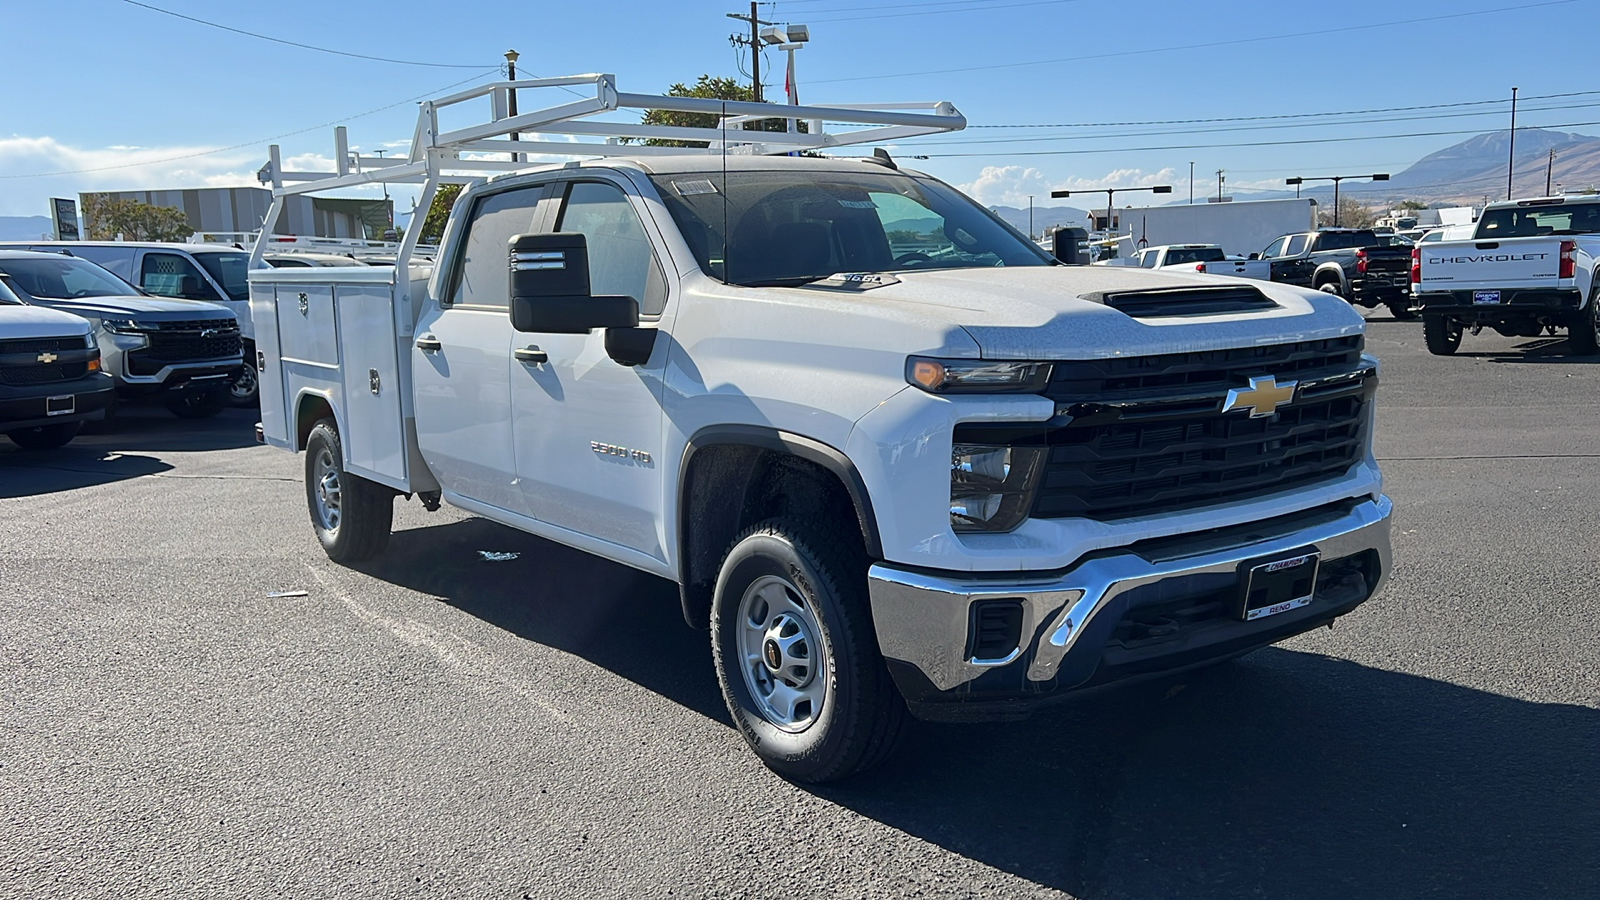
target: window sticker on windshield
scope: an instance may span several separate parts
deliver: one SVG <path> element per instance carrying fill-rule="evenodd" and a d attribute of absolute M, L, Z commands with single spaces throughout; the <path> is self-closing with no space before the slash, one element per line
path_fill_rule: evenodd
<path fill-rule="evenodd" d="M 877 205 L 872 200 L 849 200 L 839 199 L 840 205 L 848 208 L 861 209 L 876 209 Z"/>
<path fill-rule="evenodd" d="M 716 193 L 716 187 L 710 180 L 704 179 L 696 180 L 672 181 L 673 186 L 679 194 L 685 196 L 703 194 Z"/>
<path fill-rule="evenodd" d="M 899 279 L 891 275 L 880 273 L 838 273 L 815 282 L 809 286 L 855 291 L 864 291 L 900 283 Z"/>

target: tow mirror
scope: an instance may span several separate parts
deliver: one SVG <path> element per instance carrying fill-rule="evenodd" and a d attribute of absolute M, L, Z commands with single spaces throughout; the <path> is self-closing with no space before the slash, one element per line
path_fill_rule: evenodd
<path fill-rule="evenodd" d="M 1052 256 L 1059 262 L 1069 265 L 1084 265 L 1088 262 L 1082 249 L 1083 243 L 1087 241 L 1088 233 L 1085 229 L 1074 227 L 1064 227 L 1056 230 L 1052 236 Z"/>
<path fill-rule="evenodd" d="M 639 305 L 635 298 L 623 296 L 595 296 L 591 294 L 586 237 L 579 233 L 519 234 L 511 239 L 509 247 L 510 291 L 510 314 L 514 329 L 520 332 L 549 333 L 587 333 L 596 328 L 632 328 L 638 325 Z"/>

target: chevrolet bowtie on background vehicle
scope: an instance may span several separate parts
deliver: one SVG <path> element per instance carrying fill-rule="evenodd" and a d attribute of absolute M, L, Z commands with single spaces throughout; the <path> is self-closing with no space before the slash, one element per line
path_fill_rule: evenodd
<path fill-rule="evenodd" d="M 314 531 L 333 560 L 355 561 L 383 551 L 397 493 L 456 507 L 678 582 L 686 620 L 708 630 L 725 702 L 749 745 L 778 773 L 809 782 L 845 777 L 884 759 L 908 714 L 941 720 L 1021 716 L 1037 704 L 1087 688 L 1215 663 L 1333 621 L 1372 597 L 1388 572 L 1390 507 L 1371 448 L 1377 361 L 1363 352 L 1363 320 L 1336 296 L 1288 286 L 1179 272 L 1064 266 L 950 186 L 876 157 L 826 160 L 772 155 L 964 127 L 953 107 L 816 108 L 619 94 L 610 75 L 497 83 L 424 105 L 412 158 L 382 169 L 385 177 L 423 183 L 422 209 L 440 180 L 511 171 L 470 185 L 456 203 L 434 268 L 381 268 L 251 269 L 265 441 L 306 455 L 306 494 Z M 439 134 L 438 109 L 475 100 L 502 111 L 509 88 L 591 90 L 589 99 Z M 560 132 L 705 141 L 707 150 L 584 144 L 612 158 L 538 168 L 480 153 L 572 152 L 572 143 L 537 138 Z M 593 116 L 621 108 L 713 113 L 726 128 L 659 128 Z M 371 172 L 284 173 L 275 155 L 268 168 L 278 197 L 370 180 Z M 742 131 L 752 117 L 811 121 L 807 131 Z M 864 126 L 833 135 L 821 123 Z"/>
<path fill-rule="evenodd" d="M 1427 348 L 1436 355 L 1452 355 L 1460 345 L 1464 329 L 1492 328 L 1503 335 L 1533 337 L 1565 328 L 1568 352 L 1576 356 L 1600 353 L 1600 276 L 1600 198 L 1587 196 L 1530 199 L 1491 204 L 1482 212 L 1471 238 L 1421 243 L 1413 251 L 1412 278 L 1416 306 L 1421 308 Z"/>

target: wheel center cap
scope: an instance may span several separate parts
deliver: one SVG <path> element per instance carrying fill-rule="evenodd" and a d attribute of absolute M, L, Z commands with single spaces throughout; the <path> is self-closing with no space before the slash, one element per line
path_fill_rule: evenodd
<path fill-rule="evenodd" d="M 780 648 L 774 640 L 768 639 L 763 644 L 762 650 L 763 660 L 768 669 L 775 673 L 779 670 L 782 661 Z"/>

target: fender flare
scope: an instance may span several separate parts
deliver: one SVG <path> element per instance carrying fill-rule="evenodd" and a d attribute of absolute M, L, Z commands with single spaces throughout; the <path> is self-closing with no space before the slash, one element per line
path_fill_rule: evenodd
<path fill-rule="evenodd" d="M 1326 280 L 1326 273 L 1334 273 L 1336 281 L 1339 286 L 1341 294 L 1347 294 L 1349 290 L 1349 277 L 1342 264 L 1335 262 L 1327 262 L 1318 266 L 1313 274 L 1312 283 L 1313 287 Z"/>

